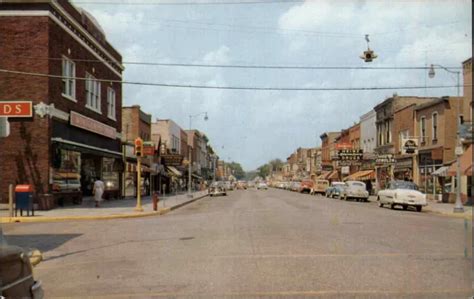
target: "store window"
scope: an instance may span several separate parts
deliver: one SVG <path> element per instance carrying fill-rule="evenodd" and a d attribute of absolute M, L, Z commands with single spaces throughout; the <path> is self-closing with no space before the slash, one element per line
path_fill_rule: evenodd
<path fill-rule="evenodd" d="M 57 149 L 54 154 L 53 159 L 53 163 L 52 186 L 53 192 L 62 192 L 81 191 L 81 185 L 80 181 L 81 177 L 80 173 L 81 167 L 81 156 L 79 152 L 61 149 Z"/>
<path fill-rule="evenodd" d="M 119 174 L 115 169 L 115 160 L 117 159 L 111 158 L 105 158 L 104 156 L 102 166 L 102 179 L 105 185 L 105 190 L 119 190 Z"/>
<path fill-rule="evenodd" d="M 115 91 L 111 88 L 109 87 L 107 90 L 107 116 L 111 119 L 116 120 L 116 96 Z"/>

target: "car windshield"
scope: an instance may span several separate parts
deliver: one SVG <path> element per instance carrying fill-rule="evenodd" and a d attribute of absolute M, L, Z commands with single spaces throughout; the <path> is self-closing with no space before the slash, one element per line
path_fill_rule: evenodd
<path fill-rule="evenodd" d="M 418 190 L 418 189 L 417 185 L 411 182 L 405 181 L 392 181 L 390 185 L 390 189 L 403 189 L 414 190 Z"/>

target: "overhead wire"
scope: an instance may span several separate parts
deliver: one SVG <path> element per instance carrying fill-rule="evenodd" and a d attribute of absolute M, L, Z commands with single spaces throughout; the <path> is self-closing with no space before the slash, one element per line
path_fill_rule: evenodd
<path fill-rule="evenodd" d="M 73 4 L 102 5 L 133 5 L 146 6 L 169 5 L 173 6 L 188 5 L 193 5 L 191 6 L 200 5 L 207 5 L 205 6 L 214 5 L 245 5 L 268 4 L 302 3 L 306 0 L 251 0 L 249 1 L 168 1 L 146 2 L 139 2 L 135 1 L 131 2 L 105 1 L 74 1 Z"/>
<path fill-rule="evenodd" d="M 266 91 L 356 91 L 379 90 L 396 90 L 429 89 L 454 88 L 458 85 L 442 85 L 420 86 L 401 86 L 379 87 L 266 87 L 244 86 L 216 86 L 208 85 L 186 84 L 160 83 L 156 83 L 132 81 L 128 81 L 109 79 L 99 79 L 95 78 L 92 80 L 99 82 L 116 83 L 132 85 L 163 87 L 180 88 L 203 89 L 234 90 Z M 0 69 L 0 73 L 13 74 L 38 77 L 43 77 L 61 79 L 72 79 L 84 81 L 91 80 L 90 78 L 80 77 L 67 77 L 59 75 L 55 75 L 42 73 L 20 71 L 4 69 Z M 466 84 L 462 86 L 472 86 Z"/>
<path fill-rule="evenodd" d="M 431 68 L 428 66 L 338 66 L 296 65 L 261 65 L 239 64 L 217 64 L 195 63 L 150 62 L 130 61 L 123 61 L 122 64 L 127 65 L 163 66 L 166 67 L 186 67 L 209 68 L 231 68 L 254 69 L 284 69 L 307 70 L 427 70 Z M 14 55 L 16 59 L 20 58 L 38 60 L 62 61 L 63 57 L 49 57 Z M 110 60 L 102 59 L 81 59 L 67 58 L 74 62 L 98 62 L 102 63 L 111 62 Z M 447 66 L 448 69 L 462 69 L 462 67 Z M 434 66 L 434 68 L 440 68 L 435 66 Z"/>

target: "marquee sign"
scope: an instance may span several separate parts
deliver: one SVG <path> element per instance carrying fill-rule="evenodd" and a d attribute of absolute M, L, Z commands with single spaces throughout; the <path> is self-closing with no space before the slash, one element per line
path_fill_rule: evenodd
<path fill-rule="evenodd" d="M 395 164 L 396 162 L 396 161 L 392 154 L 380 154 L 382 155 L 378 155 L 375 162 L 376 162 L 376 165 L 382 165 Z"/>

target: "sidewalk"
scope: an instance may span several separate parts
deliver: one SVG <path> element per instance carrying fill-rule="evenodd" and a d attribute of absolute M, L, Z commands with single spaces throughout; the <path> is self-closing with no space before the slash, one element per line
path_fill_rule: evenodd
<path fill-rule="evenodd" d="M 151 196 L 143 197 L 142 202 L 143 212 L 134 211 L 136 204 L 136 198 L 117 199 L 109 200 L 104 200 L 99 208 L 95 208 L 95 203 L 92 197 L 84 197 L 82 205 L 73 205 L 64 207 L 60 207 L 46 211 L 35 211 L 35 216 L 26 217 L 26 212 L 23 213 L 24 217 L 20 217 L 8 218 L 8 210 L 0 210 L 0 223 L 19 222 L 46 222 L 53 221 L 84 220 L 112 219 L 121 218 L 131 218 L 164 214 L 174 209 L 201 198 L 207 196 L 207 191 L 194 192 L 192 198 L 188 197 L 186 193 L 177 195 L 160 197 L 158 211 L 153 211 L 153 206 Z"/>

